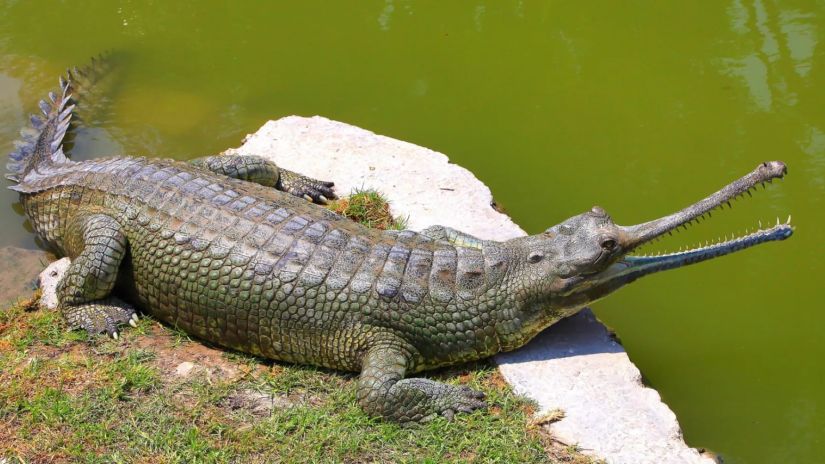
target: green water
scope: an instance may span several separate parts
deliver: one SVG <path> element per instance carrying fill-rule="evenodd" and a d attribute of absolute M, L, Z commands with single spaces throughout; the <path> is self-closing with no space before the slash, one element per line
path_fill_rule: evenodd
<path fill-rule="evenodd" d="M 825 377 L 821 291 L 825 252 L 825 55 L 825 3 L 800 1 L 588 2 L 467 1 L 445 2 L 380 1 L 366 2 L 162 2 L 46 2 L 5 0 L 0 7 L 0 149 L 10 152 L 17 130 L 62 69 L 106 49 L 115 51 L 119 66 L 106 109 L 87 119 L 95 127 L 78 131 L 72 151 L 76 159 L 118 153 L 189 157 L 215 153 L 235 145 L 267 120 L 291 114 L 319 114 L 441 151 L 479 176 L 518 223 L 532 234 L 599 203 L 621 224 L 640 222 L 678 209 L 771 158 L 789 164 L 789 178 L 709 222 L 661 244 L 667 248 L 748 228 L 791 212 L 798 228 L 794 238 L 693 267 L 649 277 L 594 305 L 599 317 L 616 330 L 637 365 L 679 417 L 689 444 L 711 448 L 733 463 L 820 462 L 825 451 Z M 0 245 L 35 245 L 12 206 L 16 196 L 4 191 Z"/>

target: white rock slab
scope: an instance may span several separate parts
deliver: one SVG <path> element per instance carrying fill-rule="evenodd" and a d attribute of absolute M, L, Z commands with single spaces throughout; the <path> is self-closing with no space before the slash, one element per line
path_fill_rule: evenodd
<path fill-rule="evenodd" d="M 466 230 L 480 237 L 504 240 L 525 234 L 508 216 L 498 213 L 491 208 L 492 196 L 490 190 L 465 168 L 451 163 L 445 155 L 413 144 L 378 135 L 357 127 L 320 117 L 307 118 L 291 116 L 275 121 L 269 121 L 257 132 L 249 136 L 240 148 L 227 150 L 225 154 L 248 154 L 264 156 L 273 160 L 280 166 L 316 178 L 335 182 L 335 189 L 338 195 L 346 195 L 355 190 L 369 188 L 380 191 L 389 199 L 394 215 L 408 218 L 408 227 L 416 231 L 435 224 Z"/>
<path fill-rule="evenodd" d="M 567 444 L 577 444 L 584 451 L 613 463 L 713 463 L 684 443 L 676 417 L 655 391 L 642 385 L 640 374 L 620 345 L 611 339 L 603 325 L 588 310 L 553 326 L 522 349 L 495 357 L 502 373 L 518 392 L 538 401 L 542 413 L 558 408 L 566 412 L 564 419 L 551 425 L 552 434 Z M 447 155 L 319 116 L 308 118 L 291 116 L 269 122 L 247 138 L 240 148 L 227 150 L 226 154 L 252 154 L 267 157 L 283 167 L 317 178 L 335 182 L 338 195 L 345 195 L 358 188 L 373 188 L 383 192 L 390 201 L 394 214 L 408 217 L 410 229 L 419 230 L 431 225 L 450 226 L 485 239 L 504 240 L 526 234 L 509 217 L 493 210 L 491 191 L 467 170 L 449 162 Z"/>
<path fill-rule="evenodd" d="M 39 274 L 39 286 L 42 290 L 40 304 L 44 307 L 53 310 L 57 309 L 58 302 L 56 292 L 57 286 L 68 268 L 70 264 L 70 259 L 65 257 L 51 263 Z"/>

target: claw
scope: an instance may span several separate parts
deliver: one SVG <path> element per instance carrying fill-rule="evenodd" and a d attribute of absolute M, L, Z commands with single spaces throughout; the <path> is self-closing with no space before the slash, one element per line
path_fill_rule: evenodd
<path fill-rule="evenodd" d="M 135 321 L 136 323 L 139 319 L 137 313 L 133 313 L 131 316 L 131 320 Z"/>
<path fill-rule="evenodd" d="M 319 195 L 319 200 L 324 203 L 327 203 L 329 201 L 328 198 L 323 195 Z"/>
<path fill-rule="evenodd" d="M 426 416 L 425 416 L 419 420 L 419 423 L 425 423 L 430 422 L 436 418 L 438 414 L 433 413 Z M 402 426 L 405 426 L 405 424 L 413 424 L 411 423 L 402 423 Z"/>
<path fill-rule="evenodd" d="M 303 197 L 306 200 L 310 202 L 314 201 L 313 200 L 311 196 L 307 194 L 304 194 Z"/>
<path fill-rule="evenodd" d="M 137 324 L 134 318 L 133 318 L 128 321 L 129 325 L 136 328 L 137 326 Z"/>
<path fill-rule="evenodd" d="M 118 340 L 119 336 L 117 331 L 114 331 L 111 335 L 114 340 Z"/>

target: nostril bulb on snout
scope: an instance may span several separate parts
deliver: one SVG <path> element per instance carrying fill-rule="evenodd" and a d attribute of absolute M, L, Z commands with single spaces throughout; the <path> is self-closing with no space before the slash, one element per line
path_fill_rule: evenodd
<path fill-rule="evenodd" d="M 761 163 L 760 168 L 767 170 L 777 175 L 782 176 L 786 175 L 788 171 L 786 164 L 780 161 L 769 161 Z"/>
<path fill-rule="evenodd" d="M 591 208 L 591 212 L 598 215 L 604 215 L 606 214 L 605 210 L 602 207 L 598 206 L 594 206 Z"/>

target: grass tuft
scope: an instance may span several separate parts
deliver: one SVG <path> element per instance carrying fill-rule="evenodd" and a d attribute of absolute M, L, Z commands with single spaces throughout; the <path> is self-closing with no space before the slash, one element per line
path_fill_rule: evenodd
<path fill-rule="evenodd" d="M 327 205 L 329 209 L 367 227 L 383 230 L 402 230 L 406 228 L 407 222 L 406 218 L 395 217 L 391 214 L 389 204 L 380 192 L 370 189 L 356 190 L 351 196 L 338 199 L 331 202 Z"/>

